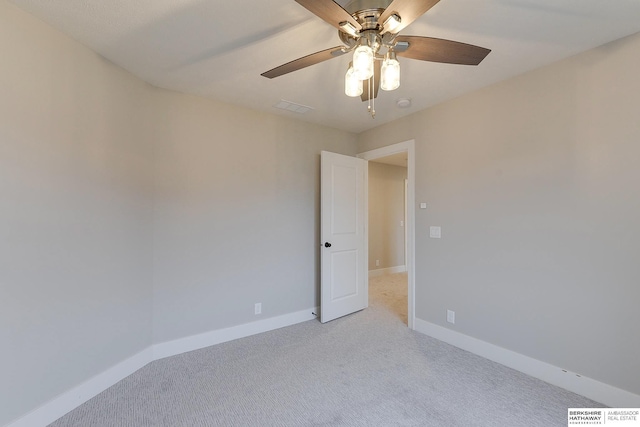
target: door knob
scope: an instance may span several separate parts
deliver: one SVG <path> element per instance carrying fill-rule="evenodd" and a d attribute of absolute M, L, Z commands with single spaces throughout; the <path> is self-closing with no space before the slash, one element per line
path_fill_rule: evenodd
<path fill-rule="evenodd" d="M 327 248 L 330 248 L 332 246 L 331 243 L 327 242 L 326 241 L 324 245 L 326 249 Z"/>

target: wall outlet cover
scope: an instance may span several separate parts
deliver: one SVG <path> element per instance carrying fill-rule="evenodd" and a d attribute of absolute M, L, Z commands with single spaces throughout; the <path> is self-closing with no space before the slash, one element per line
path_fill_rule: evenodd
<path fill-rule="evenodd" d="M 453 324 L 455 324 L 455 312 L 451 310 L 447 310 L 447 322 Z"/>

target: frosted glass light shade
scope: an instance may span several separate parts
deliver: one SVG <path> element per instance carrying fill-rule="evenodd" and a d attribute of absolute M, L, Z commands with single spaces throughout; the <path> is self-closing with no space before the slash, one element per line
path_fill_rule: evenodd
<path fill-rule="evenodd" d="M 400 84 L 400 67 L 399 63 L 395 57 L 388 57 L 384 59 L 381 69 L 381 89 L 388 91 L 394 90 L 398 88 Z"/>
<path fill-rule="evenodd" d="M 345 95 L 352 97 L 357 97 L 361 95 L 363 91 L 363 86 L 362 82 L 356 76 L 354 70 L 352 66 L 350 66 L 345 76 Z"/>
<path fill-rule="evenodd" d="M 367 80 L 373 76 L 374 66 L 374 56 L 373 51 L 370 46 L 363 45 L 355 49 L 353 57 L 353 66 L 354 72 L 356 76 L 359 80 Z"/>

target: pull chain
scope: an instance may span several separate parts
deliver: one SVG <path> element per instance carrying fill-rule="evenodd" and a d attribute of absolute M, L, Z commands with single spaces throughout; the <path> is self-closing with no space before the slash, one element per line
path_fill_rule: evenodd
<path fill-rule="evenodd" d="M 375 113 L 376 115 L 375 106 L 375 71 L 373 77 L 372 75 L 371 84 L 372 87 L 371 92 L 371 98 L 370 98 L 372 101 L 372 114 L 371 112 L 372 119 L 375 119 Z"/>
<path fill-rule="evenodd" d="M 375 81 L 375 71 L 373 75 L 368 81 L 368 93 L 369 97 L 368 101 L 368 110 L 373 120 L 375 117 L 375 99 L 374 95 Z"/>

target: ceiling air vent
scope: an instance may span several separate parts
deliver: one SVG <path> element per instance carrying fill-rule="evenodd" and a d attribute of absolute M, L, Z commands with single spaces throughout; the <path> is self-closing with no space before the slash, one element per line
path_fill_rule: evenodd
<path fill-rule="evenodd" d="M 274 106 L 277 108 L 300 114 L 304 114 L 313 109 L 312 107 L 307 106 L 284 100 L 282 100 Z"/>

